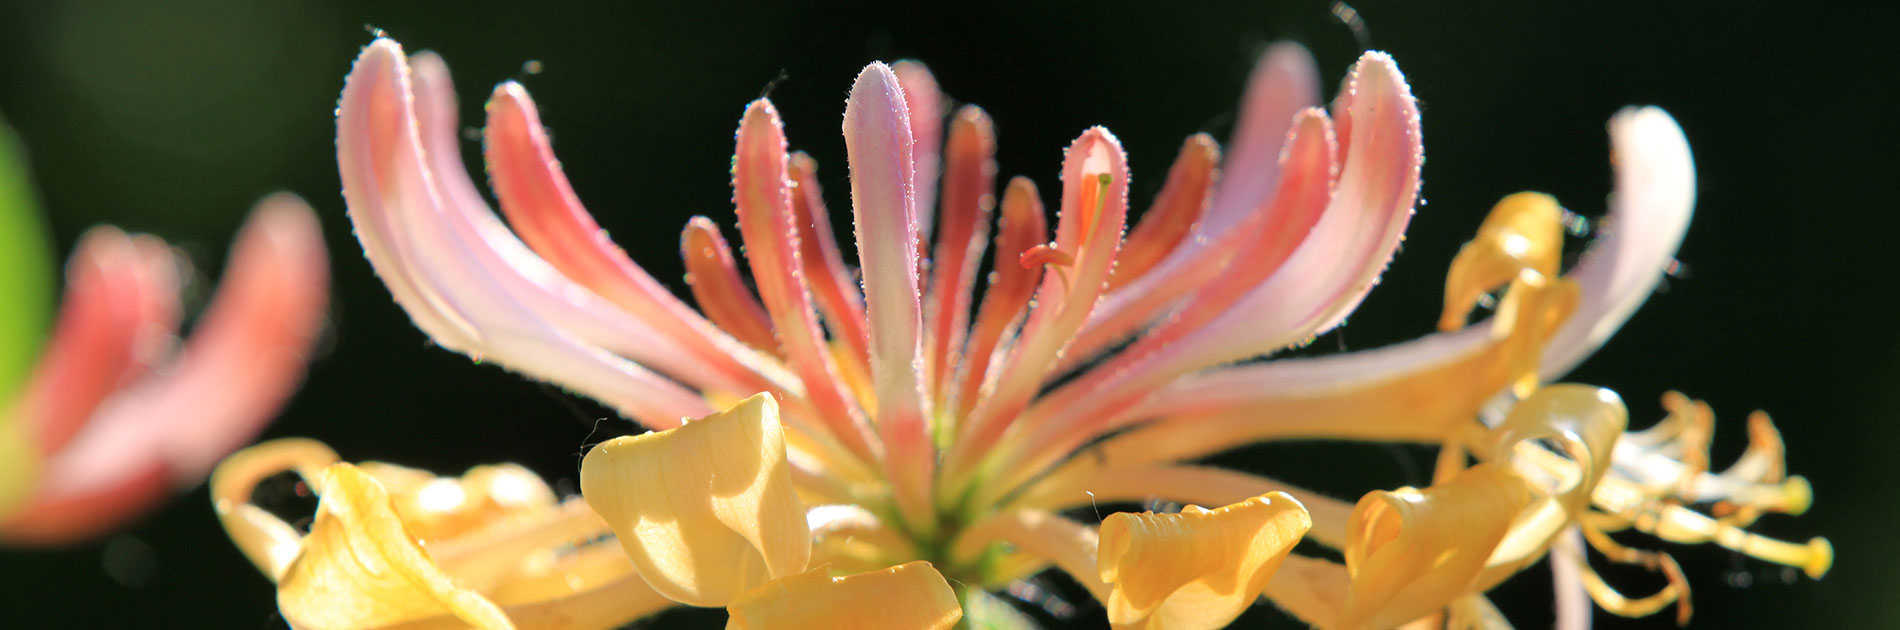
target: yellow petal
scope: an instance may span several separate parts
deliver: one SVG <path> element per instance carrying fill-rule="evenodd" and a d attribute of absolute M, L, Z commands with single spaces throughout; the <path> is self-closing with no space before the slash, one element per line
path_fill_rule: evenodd
<path fill-rule="evenodd" d="M 1554 198 L 1544 194 L 1525 192 L 1508 196 L 1498 202 L 1481 226 L 1476 236 L 1460 249 L 1447 275 L 1443 310 L 1439 324 L 1440 330 L 1455 330 L 1463 326 L 1467 316 L 1484 294 L 1506 284 L 1526 269 L 1533 270 L 1545 277 L 1556 278 L 1562 252 L 1562 209 Z"/>
<path fill-rule="evenodd" d="M 943 630 L 953 627 L 963 616 L 954 591 L 929 562 L 915 561 L 881 570 L 835 578 L 829 576 L 825 567 L 774 581 L 737 598 L 729 608 L 728 630 Z"/>
<path fill-rule="evenodd" d="M 523 467 L 512 464 L 486 465 L 472 468 L 461 477 L 439 477 L 426 471 L 380 462 L 365 462 L 359 467 L 380 482 L 391 497 L 399 516 L 412 535 L 425 542 L 441 540 L 461 535 L 504 519 L 530 517 L 551 512 L 557 503 L 554 493 L 538 476 Z"/>
<path fill-rule="evenodd" d="M 1546 493 L 1555 496 L 1573 513 L 1586 508 L 1595 485 L 1610 468 L 1615 445 L 1627 426 L 1628 413 L 1619 396 L 1609 389 L 1579 384 L 1556 384 L 1543 387 L 1515 405 L 1494 433 L 1498 456 L 1512 458 L 1519 471 L 1545 483 Z M 1536 444 L 1537 439 L 1556 444 L 1569 461 L 1547 457 L 1549 451 Z"/>
<path fill-rule="evenodd" d="M 1526 272 L 1514 279 L 1492 320 L 1480 328 L 1437 334 L 1390 347 L 1326 357 L 1280 360 L 1216 369 L 1186 377 L 1149 397 L 1131 416 L 1162 418 L 1103 441 L 1034 482 L 1065 487 L 1090 486 L 1101 471 L 1147 463 L 1194 459 L 1254 442 L 1290 439 L 1330 439 L 1440 443 L 1461 434 L 1499 390 L 1534 379 L 1542 347 L 1577 304 L 1576 283 Z"/>
<path fill-rule="evenodd" d="M 268 441 L 240 450 L 219 463 L 210 477 L 209 484 L 214 510 L 226 532 L 236 546 L 273 582 L 277 582 L 302 551 L 302 535 L 288 523 L 250 502 L 256 485 L 271 475 L 293 470 L 314 488 L 321 488 L 323 470 L 338 461 L 338 456 L 323 443 L 301 438 L 285 438 Z"/>
<path fill-rule="evenodd" d="M 1343 625 L 1347 627 L 1388 628 L 1436 611 L 1472 589 L 1474 581 L 1514 521 L 1532 499 L 1530 488 L 1505 465 L 1486 463 L 1460 472 L 1456 477 L 1422 490 L 1410 487 L 1369 493 L 1358 503 L 1351 518 L 1344 555 L 1351 582 Z"/>
<path fill-rule="evenodd" d="M 1116 513 L 1102 522 L 1098 564 L 1103 581 L 1113 586 L 1107 604 L 1109 621 L 1118 628 L 1220 628 L 1237 618 L 1261 593 L 1277 568 L 1312 523 L 1306 509 L 1289 495 L 1276 491 L 1212 510 L 1190 505 L 1178 514 L 1142 513 Z"/>
<path fill-rule="evenodd" d="M 1494 551 L 1482 576 L 1476 582 L 1475 590 L 1486 590 L 1540 559 L 1556 535 L 1589 508 L 1595 488 L 1610 468 L 1615 447 L 1627 424 L 1627 409 L 1612 390 L 1585 385 L 1558 384 L 1543 387 L 1514 406 L 1502 424 L 1493 432 L 1493 460 L 1508 461 L 1519 477 L 1528 483 L 1536 495 Z"/>
<path fill-rule="evenodd" d="M 777 404 L 769 395 L 759 394 L 726 411 L 693 421 L 675 429 L 615 439 L 596 446 L 582 461 L 581 491 L 587 502 L 608 522 L 641 575 L 660 594 L 687 605 L 719 607 L 767 581 L 805 571 L 810 555 L 810 535 L 804 511 L 792 485 Z"/>
<path fill-rule="evenodd" d="M 287 622 L 296 628 L 349 628 L 380 627 L 450 614 L 477 628 L 513 628 L 500 609 L 482 596 L 454 585 L 403 527 L 387 493 L 373 477 L 348 463 L 337 463 L 324 470 L 317 485 L 323 493 L 316 518 L 304 542 L 302 554 L 287 569 L 279 585 L 278 604 Z"/>

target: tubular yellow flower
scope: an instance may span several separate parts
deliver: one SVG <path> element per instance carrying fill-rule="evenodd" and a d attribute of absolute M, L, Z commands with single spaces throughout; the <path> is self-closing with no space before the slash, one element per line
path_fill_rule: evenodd
<path fill-rule="evenodd" d="M 1099 568 L 1102 581 L 1113 586 L 1106 605 L 1110 622 L 1118 628 L 1190 629 L 1225 627 L 1262 594 L 1268 580 L 1313 523 L 1305 508 L 1286 493 L 1270 493 L 1212 510 L 1190 505 L 1177 514 L 1121 513 L 1110 515 L 1101 525 Z"/>
<path fill-rule="evenodd" d="M 512 623 L 493 603 L 473 592 L 457 587 L 405 530 L 386 492 L 373 477 L 349 464 L 339 463 L 324 469 L 316 484 L 324 494 L 300 556 L 287 567 L 280 581 L 279 606 L 289 624 L 299 628 L 354 628 L 387 626 L 449 614 L 477 628 L 513 628 Z"/>
<path fill-rule="evenodd" d="M 586 455 L 581 468 L 581 490 L 588 503 L 607 521 L 644 579 L 665 597 L 690 605 L 723 607 L 748 590 L 775 579 L 803 572 L 810 559 L 810 535 L 803 506 L 792 489 L 776 404 L 769 395 L 760 394 L 731 409 L 671 430 L 620 438 L 598 445 Z"/>
<path fill-rule="evenodd" d="M 1423 490 L 1408 487 L 1370 493 L 1354 508 L 1344 557 L 1352 582 L 1342 622 L 1348 628 L 1384 628 L 1396 626 L 1439 609 L 1456 597 L 1467 593 L 1493 551 L 1507 534 L 1512 522 L 1531 500 L 1529 489 L 1510 471 L 1501 465 L 1483 465 L 1460 472 L 1454 479 Z"/>
<path fill-rule="evenodd" d="M 1440 330 L 1455 330 L 1464 326 L 1467 314 L 1477 305 L 1484 294 L 1513 280 L 1524 270 L 1532 270 L 1545 277 L 1556 277 L 1562 250 L 1562 210 L 1553 197 L 1537 193 L 1517 193 L 1500 201 L 1480 227 L 1476 238 L 1464 245 L 1454 259 L 1446 280 L 1444 309 L 1439 326 Z"/>
<path fill-rule="evenodd" d="M 508 627 L 509 621 L 528 627 L 611 627 L 672 604 L 645 585 L 617 544 L 592 542 L 609 530 L 586 504 L 576 498 L 550 507 L 538 498 L 539 479 L 527 482 L 513 466 L 478 467 L 458 481 L 381 463 L 339 464 L 335 452 L 313 440 L 287 439 L 262 443 L 231 456 L 212 473 L 213 507 L 234 542 L 277 587 L 285 618 L 298 627 Z M 321 498 L 317 516 L 307 534 L 248 501 L 258 482 L 283 471 L 295 471 Z M 444 483 L 489 490 L 486 501 L 456 503 L 416 498 Z M 445 521 L 459 526 L 425 537 L 417 534 Z M 406 491 L 390 492 L 379 478 L 407 485 Z"/>

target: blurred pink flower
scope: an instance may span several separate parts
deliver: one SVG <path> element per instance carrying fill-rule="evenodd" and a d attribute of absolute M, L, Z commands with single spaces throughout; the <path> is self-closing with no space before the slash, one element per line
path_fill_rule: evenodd
<path fill-rule="evenodd" d="M 154 506 L 173 489 L 198 484 L 218 460 L 256 436 L 299 384 L 323 321 L 328 295 L 327 258 L 316 219 L 302 200 L 281 193 L 261 201 L 236 239 L 222 285 L 190 338 L 174 351 L 179 320 L 179 261 L 169 245 L 150 235 L 129 235 L 111 227 L 97 227 L 82 237 L 67 266 L 67 284 L 54 332 L 9 414 L 20 435 L 12 438 L 24 453 L 0 468 L 19 492 L 12 505 L 0 504 L 0 541 L 12 544 L 58 544 L 76 542 L 115 528 Z"/>

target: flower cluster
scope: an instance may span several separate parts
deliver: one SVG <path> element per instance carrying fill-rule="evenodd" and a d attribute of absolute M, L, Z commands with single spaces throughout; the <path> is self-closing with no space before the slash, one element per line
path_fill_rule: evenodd
<path fill-rule="evenodd" d="M 1609 123 L 1618 181 L 1606 227 L 1573 268 L 1561 270 L 1565 212 L 1550 196 L 1506 196 L 1451 264 L 1439 332 L 1391 347 L 1305 359 L 1255 361 L 1339 326 L 1371 289 L 1397 248 L 1417 201 L 1423 155 L 1418 107 L 1393 59 L 1366 52 L 1324 109 L 1312 60 L 1296 45 L 1271 46 L 1251 78 L 1227 155 L 1205 134 L 1187 139 L 1156 198 L 1130 231 L 1128 160 L 1113 133 L 1091 127 L 1070 144 L 1061 162 L 1053 230 L 1036 183 L 1019 176 L 998 188 L 992 123 L 975 105 L 953 111 L 924 65 L 871 63 L 855 79 L 843 116 L 856 270 L 835 240 L 812 158 L 792 151 L 774 104 L 757 99 L 740 116 L 731 174 L 743 264 L 710 219 L 688 221 L 681 240 L 696 310 L 674 296 L 604 235 L 569 187 L 524 87 L 501 83 L 486 105 L 485 155 L 501 217 L 491 210 L 461 165 L 455 95 L 443 60 L 378 38 L 358 58 L 338 105 L 338 162 L 350 216 L 372 266 L 416 325 L 442 346 L 598 400 L 655 431 L 598 444 L 581 464 L 581 497 L 562 499 L 520 468 L 479 467 L 456 479 L 384 464 L 350 465 L 314 441 L 268 442 L 227 461 L 212 482 L 218 512 L 234 541 L 275 582 L 284 617 L 297 627 L 616 625 L 674 604 L 728 609 L 732 627 L 946 628 L 981 596 L 1053 566 L 1100 600 L 1115 627 L 1220 628 L 1261 597 L 1315 626 L 1385 628 L 1431 618 L 1459 627 L 1502 622 L 1482 593 L 1549 554 L 1606 610 L 1636 616 L 1688 601 L 1686 584 L 1667 555 L 1625 547 L 1608 534 L 1630 529 L 1670 542 L 1707 542 L 1821 575 L 1831 560 L 1825 541 L 1796 546 L 1743 531 L 1760 514 L 1805 510 L 1808 488 L 1784 470 L 1778 437 L 1764 415 L 1751 418 L 1752 447 L 1733 468 L 1712 473 L 1707 450 L 1715 419 L 1706 404 L 1671 395 L 1663 422 L 1632 433 L 1624 404 L 1608 389 L 1553 382 L 1603 343 L 1651 292 L 1681 240 L 1693 207 L 1693 167 L 1683 134 L 1660 109 L 1627 109 Z M 1355 504 L 1193 459 L 1251 443 L 1289 438 L 1438 444 L 1441 456 L 1430 487 L 1370 491 Z M 323 497 L 307 533 L 249 503 L 257 481 L 289 469 Z M 1638 562 L 1664 573 L 1670 586 L 1650 597 L 1625 598 L 1589 569 L 1579 537 L 1612 562 Z M 1062 515 L 1077 505 L 1155 499 L 1191 505 L 1175 513 L 1114 513 L 1096 525 Z M 1302 539 L 1340 551 L 1344 564 L 1293 552 Z M 1500 291 L 1489 321 L 1467 325 L 1472 309 Z"/>

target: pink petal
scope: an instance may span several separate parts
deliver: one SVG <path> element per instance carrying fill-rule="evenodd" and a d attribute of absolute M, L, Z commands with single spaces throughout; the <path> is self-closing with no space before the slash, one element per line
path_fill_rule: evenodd
<path fill-rule="evenodd" d="M 1219 146 L 1208 134 L 1196 133 L 1185 140 L 1170 169 L 1164 184 L 1125 241 L 1110 282 L 1111 293 L 1145 274 L 1179 247 L 1194 246 L 1188 238 L 1197 228 L 1210 202 L 1213 189 L 1218 179 Z"/>
<path fill-rule="evenodd" d="M 804 269 L 796 242 L 787 166 L 786 140 L 778 114 L 768 100 L 759 99 L 748 106 L 737 133 L 733 167 L 734 202 L 750 268 L 782 350 L 805 385 L 806 392 L 831 434 L 865 460 L 871 461 L 875 452 L 862 414 L 843 387 L 804 284 Z"/>
<path fill-rule="evenodd" d="M 1566 276 L 1582 287 L 1582 301 L 1576 313 L 1566 322 L 1546 351 L 1540 373 L 1548 381 L 1561 377 L 1607 341 L 1649 296 L 1673 261 L 1692 216 L 1695 198 L 1694 164 L 1688 143 L 1673 118 L 1657 107 L 1623 109 L 1609 123 L 1616 180 L 1608 214 L 1597 237 Z"/>
<path fill-rule="evenodd" d="M 919 229 L 918 249 L 923 252 L 929 245 L 932 232 L 937 222 L 932 215 L 937 202 L 937 188 L 940 171 L 945 110 L 944 97 L 935 78 L 923 63 L 913 60 L 900 60 L 890 67 L 902 90 L 913 134 L 912 154 L 914 159 L 915 187 L 914 221 Z"/>
<path fill-rule="evenodd" d="M 1351 117 L 1356 127 L 1349 139 L 1339 136 L 1346 145 L 1340 177 L 1329 206 L 1294 253 L 1267 282 L 1251 291 L 1226 313 L 1183 340 L 1182 365 L 1206 366 L 1257 356 L 1306 341 L 1342 322 L 1371 289 L 1398 247 L 1416 202 L 1423 154 L 1417 105 L 1396 64 L 1385 53 L 1369 52 L 1354 66 L 1335 119 Z"/>
<path fill-rule="evenodd" d="M 715 224 L 706 217 L 696 216 L 689 220 L 682 234 L 680 245 L 688 284 L 699 307 L 713 323 L 736 338 L 763 352 L 776 353 L 778 346 L 770 319 L 766 311 L 744 282 L 731 249 Z"/>
<path fill-rule="evenodd" d="M 930 362 L 927 367 L 933 399 L 940 402 L 948 395 L 946 390 L 968 331 L 973 289 L 987 240 L 990 218 L 995 202 L 995 137 L 989 117 L 979 107 L 967 106 L 960 110 L 952 124 L 940 211 L 942 227 L 933 261 L 929 291 L 931 309 L 927 319 Z"/>
<path fill-rule="evenodd" d="M 1175 314 L 1112 359 L 1039 400 L 1024 415 L 1024 424 L 1034 424 L 1037 432 L 1022 442 L 1034 444 L 1068 432 L 1065 444 L 1075 444 L 1112 427 L 1108 422 L 1120 416 L 1120 409 L 1185 372 L 1203 366 L 1180 362 L 1173 342 L 1196 333 L 1269 278 L 1285 262 L 1329 203 L 1335 175 L 1333 129 L 1324 113 L 1315 109 L 1300 113 L 1283 154 L 1285 177 L 1266 209 L 1253 213 L 1213 243 L 1217 249 L 1246 253 L 1196 292 Z"/>
<path fill-rule="evenodd" d="M 1072 352 L 1078 364 L 1166 313 L 1178 300 L 1201 287 L 1232 260 L 1235 250 L 1213 245 L 1253 214 L 1270 211 L 1272 195 L 1279 185 L 1281 151 L 1297 113 L 1318 103 L 1318 79 L 1311 55 L 1298 44 L 1282 42 L 1269 47 L 1255 67 L 1242 102 L 1241 117 L 1207 211 L 1190 238 L 1146 274 L 1110 294 L 1092 318 Z M 1274 229 L 1303 235 L 1307 227 L 1289 224 Z M 1285 223 L 1285 218 L 1275 218 L 1274 224 Z"/>
<path fill-rule="evenodd" d="M 79 543 L 110 532 L 157 505 L 173 484 L 162 462 L 157 457 L 143 457 L 136 460 L 136 468 L 125 468 L 108 483 L 81 489 L 62 490 L 55 494 L 43 492 L 8 520 L 0 523 L 0 541 L 24 545 L 58 545 Z"/>
<path fill-rule="evenodd" d="M 177 286 L 142 286 L 156 275 L 141 272 L 139 249 L 131 238 L 114 228 L 100 227 L 86 232 L 67 266 L 67 284 L 56 326 L 25 391 L 21 411 L 25 419 L 37 426 L 37 438 L 42 454 L 57 453 L 84 425 L 97 406 L 139 371 L 137 367 L 141 332 L 146 329 L 148 315 L 157 317 L 156 309 L 141 308 L 141 302 L 157 302 L 144 297 L 169 289 L 175 311 Z M 174 331 L 163 330 L 161 334 L 168 336 Z"/>
<path fill-rule="evenodd" d="M 913 517 L 930 505 L 913 503 L 927 488 L 934 458 L 926 424 L 921 375 L 921 311 L 918 272 L 918 234 L 910 117 L 896 76 L 881 62 L 867 66 L 856 79 L 847 102 L 843 126 L 849 164 L 854 218 L 870 326 L 872 380 L 877 402 L 877 419 L 900 500 L 914 501 L 905 506 Z"/>
<path fill-rule="evenodd" d="M 1002 357 L 998 349 L 1003 338 L 1021 322 L 1044 272 L 1044 265 L 1027 266 L 1009 262 L 1021 260 L 1028 251 L 1045 243 L 1047 236 L 1047 219 L 1035 184 L 1027 178 L 1017 177 L 1011 180 L 1004 194 L 996 237 L 995 268 L 992 280 L 986 289 L 972 330 L 956 400 L 957 408 L 954 417 L 967 417 L 979 399 L 994 366 Z"/>
<path fill-rule="evenodd" d="M 306 204 L 293 195 L 279 194 L 260 201 L 236 242 L 218 291 L 169 372 L 155 376 L 152 382 L 110 405 L 96 422 L 112 424 L 117 412 L 131 417 L 128 422 L 164 421 L 163 443 L 174 477 L 194 484 L 221 457 L 252 439 L 301 382 L 309 356 L 323 323 L 328 299 L 328 261 L 316 217 Z"/>
<path fill-rule="evenodd" d="M 579 303 L 572 332 L 597 345 L 606 347 L 699 387 L 741 396 L 763 390 L 786 391 L 773 362 L 722 332 L 656 282 L 610 242 L 574 196 L 554 157 L 532 100 L 520 84 L 510 81 L 496 87 L 487 108 L 486 155 L 504 213 L 533 245 L 532 252 L 504 228 L 480 200 L 472 186 L 451 183 L 443 188 L 463 191 L 466 201 L 451 199 L 483 228 L 479 234 L 521 273 Z M 433 172 L 455 168 L 457 177 L 466 182 L 454 142 L 430 148 L 430 154 L 446 156 Z M 594 296 L 602 296 L 637 321 L 631 329 L 620 312 L 600 321 L 606 328 L 586 326 L 596 312 L 613 311 Z M 539 303 L 526 304 L 554 320 L 573 319 L 568 314 L 550 313 Z M 455 125 L 450 118 L 439 135 L 452 142 Z M 419 107 L 428 103 L 427 91 L 417 90 Z M 535 254 L 549 255 L 552 265 Z"/>
<path fill-rule="evenodd" d="M 1017 347 L 1006 361 L 995 390 L 977 405 L 970 416 L 967 432 L 957 443 L 950 456 L 952 469 L 973 464 L 975 457 L 987 452 L 1052 374 L 1058 358 L 1085 322 L 1102 296 L 1119 247 L 1127 216 L 1127 193 L 1130 177 L 1124 152 L 1115 136 L 1102 127 L 1094 127 L 1084 132 L 1067 150 L 1062 172 L 1063 194 L 1054 250 L 1073 258 L 1073 262 L 1045 273 L 1035 299 L 1036 306 L 1025 323 Z"/>
<path fill-rule="evenodd" d="M 1313 58 L 1300 44 L 1289 42 L 1279 42 L 1270 46 L 1261 56 L 1248 80 L 1237 125 L 1228 145 L 1228 155 L 1206 219 L 1205 234 L 1216 234 L 1238 222 L 1261 205 L 1278 186 L 1282 147 L 1297 113 L 1318 104 L 1319 82 Z"/>
<path fill-rule="evenodd" d="M 338 114 L 338 162 L 350 215 L 373 266 L 417 325 L 443 346 L 480 358 L 489 358 L 532 377 L 552 381 L 602 401 L 655 427 L 673 426 L 682 417 L 703 415 L 711 410 L 697 395 L 595 345 L 610 341 L 616 350 L 637 358 L 679 362 L 687 354 L 662 335 L 601 302 L 592 292 L 571 283 L 501 230 L 481 227 L 486 208 L 450 208 L 429 163 L 418 122 L 416 94 L 412 93 L 409 68 L 397 43 L 381 38 L 364 49 L 346 83 Z M 687 376 L 710 378 L 704 371 L 685 366 Z M 425 95 L 439 105 L 441 92 Z M 444 118 L 431 117 L 441 127 Z"/>
<path fill-rule="evenodd" d="M 854 273 L 844 264 L 821 188 L 816 179 L 817 162 L 803 152 L 793 152 L 789 162 L 790 176 L 794 183 L 792 202 L 806 282 L 829 326 L 832 335 L 848 347 L 860 373 L 869 374 L 869 333 L 862 295 Z"/>

